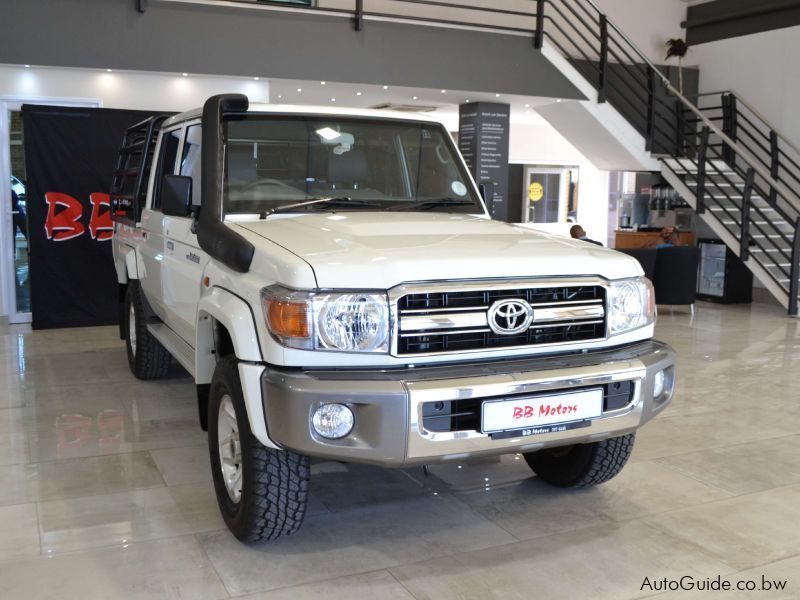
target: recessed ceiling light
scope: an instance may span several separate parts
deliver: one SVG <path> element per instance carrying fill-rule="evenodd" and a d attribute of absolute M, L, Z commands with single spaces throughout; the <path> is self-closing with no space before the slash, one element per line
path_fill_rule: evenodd
<path fill-rule="evenodd" d="M 499 98 L 501 95 L 502 94 L 496 93 L 495 96 L 497 98 Z"/>
<path fill-rule="evenodd" d="M 524 106 L 526 109 L 531 107 L 531 105 L 529 104 L 525 104 Z"/>
<path fill-rule="evenodd" d="M 31 68 L 31 65 L 29 64 L 25 64 L 24 67 L 27 68 Z"/>
<path fill-rule="evenodd" d="M 113 70 L 111 68 L 107 68 L 106 71 L 107 72 L 111 73 Z"/>
<path fill-rule="evenodd" d="M 188 73 L 185 72 L 183 73 L 182 74 L 183 77 L 188 77 Z"/>
<path fill-rule="evenodd" d="M 297 92 L 299 93 L 302 92 L 302 88 L 297 88 Z"/>
<path fill-rule="evenodd" d="M 413 100 L 418 100 L 418 97 L 417 96 L 413 96 L 412 99 Z"/>
<path fill-rule="evenodd" d="M 255 81 L 259 81 L 260 79 L 260 77 L 256 76 L 253 78 Z"/>
<path fill-rule="evenodd" d="M 282 99 L 282 95 L 278 95 L 277 97 L 278 99 Z"/>
<path fill-rule="evenodd" d="M 326 86 L 326 81 L 321 81 L 320 84 L 324 86 L 325 84 Z"/>
<path fill-rule="evenodd" d="M 447 90 L 443 89 L 441 91 L 442 94 L 445 94 Z"/>
<path fill-rule="evenodd" d="M 556 102 L 558 103 L 562 102 L 562 99 L 557 99 Z"/>
<path fill-rule="evenodd" d="M 336 102 L 336 98 L 331 98 L 331 102 Z"/>
<path fill-rule="evenodd" d="M 465 101 L 466 103 L 470 103 L 471 101 L 470 99 L 466 99 Z"/>
<path fill-rule="evenodd" d="M 381 87 L 385 90 L 388 90 L 389 88 L 389 86 L 388 85 L 384 85 Z"/>
<path fill-rule="evenodd" d="M 362 94 L 363 93 L 359 91 L 357 92 L 356 93 L 357 96 L 361 96 Z"/>

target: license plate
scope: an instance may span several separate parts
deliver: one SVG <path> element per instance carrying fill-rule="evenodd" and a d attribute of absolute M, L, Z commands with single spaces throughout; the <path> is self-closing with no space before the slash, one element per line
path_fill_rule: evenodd
<path fill-rule="evenodd" d="M 596 418 L 602 414 L 604 394 L 602 388 L 516 399 L 484 402 L 482 406 L 482 431 L 486 433 L 533 428 L 559 423 L 566 423 Z"/>

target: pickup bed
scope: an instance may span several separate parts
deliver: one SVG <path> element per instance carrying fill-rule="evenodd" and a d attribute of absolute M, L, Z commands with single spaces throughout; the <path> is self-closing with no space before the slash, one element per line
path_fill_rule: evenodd
<path fill-rule="evenodd" d="M 434 119 L 379 111 L 252 105 L 241 94 L 210 97 L 203 108 L 174 116 L 156 116 L 130 129 L 123 143 L 113 185 L 114 255 L 120 289 L 121 329 L 132 373 L 143 380 L 162 377 L 176 359 L 195 379 L 200 425 L 207 430 L 213 478 L 221 512 L 232 533 L 245 542 L 271 540 L 296 531 L 305 516 L 311 457 L 398 467 L 520 452 L 538 477 L 561 488 L 600 484 L 617 474 L 630 456 L 636 430 L 668 405 L 675 389 L 675 353 L 653 338 L 655 311 L 653 290 L 634 258 L 592 244 L 553 236 L 491 220 L 476 185 L 446 130 Z"/>

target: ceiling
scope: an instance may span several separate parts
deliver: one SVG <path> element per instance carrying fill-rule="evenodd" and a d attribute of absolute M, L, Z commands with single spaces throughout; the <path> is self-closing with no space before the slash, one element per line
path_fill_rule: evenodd
<path fill-rule="evenodd" d="M 547 123 L 535 112 L 535 107 L 560 101 L 561 99 L 504 94 L 478 93 L 459 90 L 450 90 L 374 85 L 367 85 L 301 80 L 274 79 L 270 78 L 270 102 L 275 103 L 371 108 L 387 103 L 412 107 L 416 107 L 445 121 L 452 130 L 457 129 L 458 115 L 458 106 L 463 103 L 481 101 L 505 103 L 511 105 L 511 121 L 517 123 L 540 124 Z"/>

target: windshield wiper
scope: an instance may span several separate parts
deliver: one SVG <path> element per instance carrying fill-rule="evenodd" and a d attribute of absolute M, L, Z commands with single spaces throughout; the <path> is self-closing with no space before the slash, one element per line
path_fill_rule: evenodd
<path fill-rule="evenodd" d="M 387 210 L 401 210 L 426 209 L 445 206 L 459 206 L 476 205 L 473 201 L 454 198 L 438 198 L 436 199 L 430 199 L 407 203 L 400 203 L 388 208 Z"/>
<path fill-rule="evenodd" d="M 273 208 L 260 214 L 260 219 L 266 219 L 267 216 L 280 212 L 319 204 L 346 204 L 362 206 L 380 206 L 376 201 L 354 199 L 350 197 L 343 196 L 341 197 L 335 197 L 315 198 L 301 202 L 279 206 Z"/>

